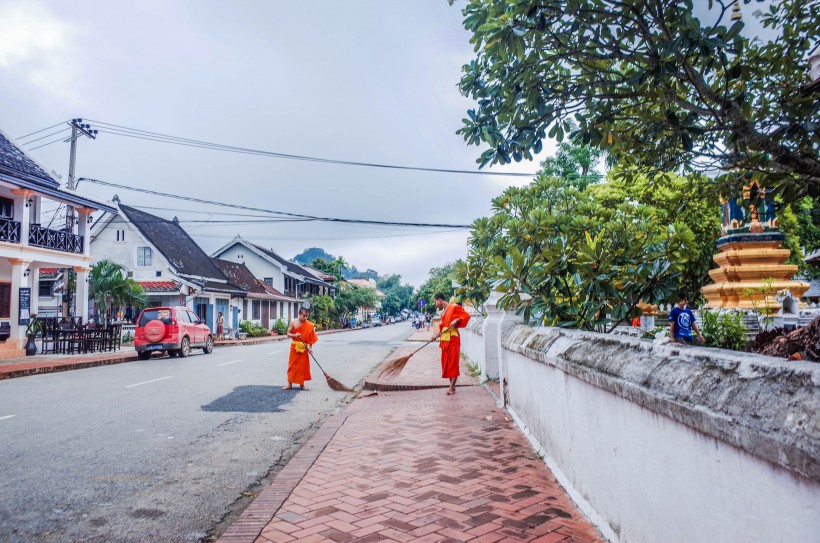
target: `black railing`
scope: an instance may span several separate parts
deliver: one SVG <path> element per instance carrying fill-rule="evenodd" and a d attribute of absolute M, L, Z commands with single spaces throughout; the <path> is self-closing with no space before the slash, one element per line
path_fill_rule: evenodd
<path fill-rule="evenodd" d="M 21 223 L 6 219 L 0 219 L 0 241 L 15 243 L 20 243 L 20 224 Z"/>
<path fill-rule="evenodd" d="M 36 225 L 30 225 L 29 234 L 29 245 L 67 252 L 78 253 L 83 253 L 83 237 L 63 231 L 53 230 Z"/>

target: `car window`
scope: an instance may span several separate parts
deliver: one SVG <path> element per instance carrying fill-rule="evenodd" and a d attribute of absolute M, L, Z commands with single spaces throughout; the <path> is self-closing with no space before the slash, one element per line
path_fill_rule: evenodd
<path fill-rule="evenodd" d="M 200 319 L 199 318 L 196 314 L 189 310 L 190 311 L 187 311 L 190 322 L 194 323 L 198 323 Z"/>
<path fill-rule="evenodd" d="M 165 325 L 170 325 L 172 321 L 171 318 L 171 313 L 170 309 L 145 309 L 142 314 L 138 326 L 145 326 L 149 322 L 153 320 L 161 320 Z"/>
<path fill-rule="evenodd" d="M 182 310 L 178 310 L 177 313 L 177 320 L 180 322 L 185 323 L 189 323 L 190 319 L 187 311 Z"/>

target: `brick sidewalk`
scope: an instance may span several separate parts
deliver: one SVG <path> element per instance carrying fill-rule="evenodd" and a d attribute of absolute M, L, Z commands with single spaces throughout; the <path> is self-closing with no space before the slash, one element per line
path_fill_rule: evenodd
<path fill-rule="evenodd" d="M 221 543 L 342 542 L 458 542 L 491 543 L 499 541 L 568 542 L 600 542 L 601 537 L 563 490 L 518 429 L 483 388 L 468 380 L 469 386 L 460 387 L 455 396 L 446 396 L 442 389 L 390 392 L 357 399 L 341 414 L 330 418 L 222 536 Z M 411 380 L 416 370 L 438 366 L 437 349 L 427 348 L 414 357 L 416 364 L 406 366 L 401 378 Z"/>

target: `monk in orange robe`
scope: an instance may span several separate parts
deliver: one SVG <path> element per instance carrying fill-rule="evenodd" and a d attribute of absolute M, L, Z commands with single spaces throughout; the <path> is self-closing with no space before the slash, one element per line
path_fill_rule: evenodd
<path fill-rule="evenodd" d="M 460 372 L 459 368 L 460 356 L 460 340 L 458 329 L 466 326 L 470 319 L 470 315 L 461 307 L 454 303 L 448 303 L 443 293 L 439 293 L 435 295 L 436 308 L 443 311 L 440 328 L 443 332 L 439 338 L 440 346 L 442 350 L 441 360 L 442 368 L 442 377 L 451 380 L 447 395 L 453 395 L 456 391 L 456 383 Z"/>
<path fill-rule="evenodd" d="M 308 320 L 308 308 L 302 307 L 299 311 L 298 318 L 291 321 L 286 335 L 292 339 L 288 363 L 287 378 L 288 384 L 282 390 L 291 390 L 294 384 L 298 384 L 302 390 L 308 390 L 305 386 L 305 382 L 311 380 L 310 367 L 310 348 L 319 340 L 313 323 Z"/>

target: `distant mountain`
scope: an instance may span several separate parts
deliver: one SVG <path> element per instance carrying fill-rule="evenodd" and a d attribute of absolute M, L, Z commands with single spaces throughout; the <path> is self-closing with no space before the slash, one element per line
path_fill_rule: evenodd
<path fill-rule="evenodd" d="M 320 248 L 314 247 L 305 250 L 301 253 L 295 256 L 292 260 L 303 265 L 310 265 L 316 259 L 321 259 L 330 262 L 337 258 Z"/>

